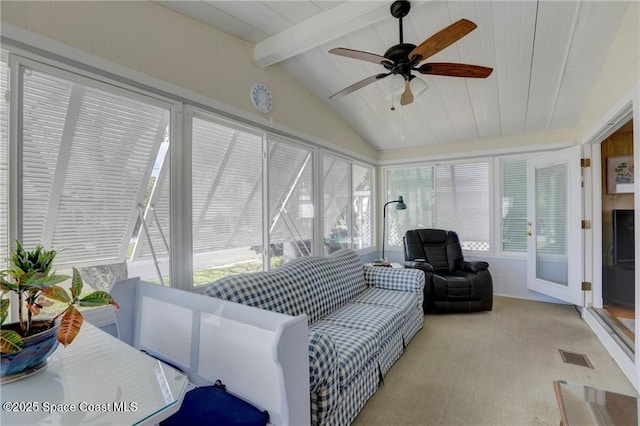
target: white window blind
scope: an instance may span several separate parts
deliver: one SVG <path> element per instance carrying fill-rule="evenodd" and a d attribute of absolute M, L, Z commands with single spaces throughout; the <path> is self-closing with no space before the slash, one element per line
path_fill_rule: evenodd
<path fill-rule="evenodd" d="M 7 269 L 6 261 L 9 257 L 8 224 L 8 126 L 8 114 L 9 110 L 8 93 L 8 75 L 9 71 L 8 64 L 8 52 L 0 49 L 0 270 Z"/>
<path fill-rule="evenodd" d="M 565 163 L 551 166 L 536 169 L 535 175 L 536 183 L 536 222 L 535 226 L 537 251 L 539 255 L 567 255 L 567 243 L 566 239 L 567 231 L 567 168 Z"/>
<path fill-rule="evenodd" d="M 237 247 L 260 245 L 262 240 L 262 135 L 247 132 L 201 118 L 193 118 L 192 151 L 192 172 L 193 236 L 194 252 L 198 252 Z"/>
<path fill-rule="evenodd" d="M 355 164 L 352 166 L 353 179 L 352 177 L 353 185 L 353 223 L 352 227 L 353 249 L 359 249 L 373 246 L 373 196 L 372 191 L 373 169 Z"/>
<path fill-rule="evenodd" d="M 314 204 L 313 179 L 313 153 L 306 149 L 286 143 L 275 137 L 270 137 L 268 161 L 269 167 L 269 223 L 270 251 L 270 257 L 281 257 L 284 262 L 299 257 L 313 254 Z"/>
<path fill-rule="evenodd" d="M 124 261 L 135 224 L 137 205 L 142 201 L 156 155 L 168 123 L 169 111 L 152 104 L 58 77 L 34 69 L 22 68 L 22 146 L 23 242 L 27 247 L 39 244 L 62 250 L 57 257 L 58 264 L 80 263 L 104 264 Z"/>
<path fill-rule="evenodd" d="M 134 234 L 134 246 L 130 257 L 132 261 L 165 259 L 169 256 L 171 243 L 170 222 L 170 176 L 169 171 L 170 159 L 168 154 L 170 138 L 169 133 L 169 127 L 167 127 L 153 167 L 152 173 L 147 185 L 144 197 L 136 213 L 138 218 Z M 169 275 L 166 269 L 164 281 L 169 280 Z M 153 255 L 157 259 L 152 259 Z"/>
<path fill-rule="evenodd" d="M 501 210 L 502 238 L 502 251 L 507 252 L 527 252 L 527 246 L 527 162 L 523 159 L 505 159 L 501 161 L 501 168 L 502 172 L 501 179 L 502 187 Z"/>
<path fill-rule="evenodd" d="M 350 194 L 351 190 L 349 184 L 350 165 L 347 161 L 328 155 L 323 155 L 323 173 L 324 229 L 323 233 L 326 251 L 329 254 L 341 248 L 347 248 L 351 247 L 349 218 L 350 210 Z"/>
<path fill-rule="evenodd" d="M 387 198 L 384 202 L 398 199 L 398 196 L 402 196 L 408 209 L 401 211 L 395 211 L 395 204 L 390 204 L 387 208 L 387 246 L 403 246 L 402 238 L 408 229 L 431 228 L 435 225 L 433 212 L 434 196 L 434 189 L 433 166 L 425 166 L 423 167 L 406 168 L 389 170 L 387 174 Z"/>
<path fill-rule="evenodd" d="M 387 246 L 402 246 L 402 237 L 407 230 L 421 228 L 435 228 L 453 230 L 458 233 L 463 249 L 467 250 L 486 251 L 490 250 L 490 224 L 489 209 L 490 203 L 489 162 L 484 161 L 472 163 L 464 163 L 391 169 L 387 171 L 387 201 L 396 200 L 399 195 L 403 196 L 407 209 L 402 211 L 395 211 L 393 203 L 387 207 Z"/>
<path fill-rule="evenodd" d="M 262 136 L 258 133 L 252 133 L 242 128 L 219 122 L 208 116 L 198 114 L 192 120 L 192 217 L 194 265 L 194 285 L 205 284 L 220 276 L 210 274 L 213 269 L 244 263 L 251 263 L 252 270 L 262 270 L 261 253 L 263 237 L 263 221 Z"/>
<path fill-rule="evenodd" d="M 463 250 L 489 251 L 490 247 L 490 225 L 489 208 L 490 204 L 489 181 L 489 162 L 484 162 L 436 165 L 436 219 L 438 228 L 453 230 L 458 233 Z"/>

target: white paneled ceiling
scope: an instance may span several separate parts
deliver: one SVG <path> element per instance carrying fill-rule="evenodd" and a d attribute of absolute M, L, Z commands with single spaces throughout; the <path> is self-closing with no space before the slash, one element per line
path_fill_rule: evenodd
<path fill-rule="evenodd" d="M 329 49 L 341 47 L 383 55 L 386 50 L 399 42 L 398 20 L 389 14 L 390 1 L 157 1 L 162 5 L 255 44 L 256 62 L 263 65 L 279 62 L 298 80 L 339 115 L 378 150 L 386 150 L 435 144 L 452 143 L 524 133 L 571 128 L 575 125 L 614 40 L 631 1 L 471 1 L 412 1 L 410 14 L 403 20 L 405 43 L 418 44 L 443 28 L 465 17 L 479 26 L 460 40 L 429 58 L 428 62 L 455 62 L 493 67 L 494 71 L 487 79 L 478 79 L 416 74 L 429 85 L 429 89 L 410 104 L 391 111 L 390 78 L 383 79 L 343 97 L 328 99 L 331 95 L 360 80 L 385 71 L 381 65 L 330 54 Z"/>

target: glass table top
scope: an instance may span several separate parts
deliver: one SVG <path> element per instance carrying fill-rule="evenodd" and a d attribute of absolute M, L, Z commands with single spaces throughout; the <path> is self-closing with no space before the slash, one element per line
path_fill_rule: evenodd
<path fill-rule="evenodd" d="M 75 341 L 65 349 L 61 344 L 50 358 L 46 367 L 36 374 L 21 380 L 2 384 L 0 388 L 1 405 L 0 418 L 2 425 L 25 424 L 119 424 L 155 424 L 178 409 L 186 390 L 188 379 L 184 374 L 122 342 L 109 334 L 85 322 Z"/>

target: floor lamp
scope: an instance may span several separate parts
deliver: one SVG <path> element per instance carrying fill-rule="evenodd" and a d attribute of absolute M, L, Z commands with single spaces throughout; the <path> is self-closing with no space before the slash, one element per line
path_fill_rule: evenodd
<path fill-rule="evenodd" d="M 405 210 L 407 207 L 403 200 L 403 196 L 398 196 L 397 200 L 390 201 L 384 204 L 383 211 L 383 225 L 382 248 L 382 255 L 380 259 L 374 263 L 384 265 L 389 265 L 389 263 L 385 257 L 385 251 L 386 229 L 387 225 L 386 214 L 386 209 L 388 205 L 394 203 L 398 203 L 395 207 L 396 210 Z"/>

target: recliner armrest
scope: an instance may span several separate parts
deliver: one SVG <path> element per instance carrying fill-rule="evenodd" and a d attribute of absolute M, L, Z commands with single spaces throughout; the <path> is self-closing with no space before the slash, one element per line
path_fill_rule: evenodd
<path fill-rule="evenodd" d="M 411 268 L 420 269 L 426 271 L 431 272 L 435 271 L 432 265 L 426 262 L 422 261 L 405 261 L 404 266 L 407 268 Z"/>
<path fill-rule="evenodd" d="M 489 265 L 489 263 L 484 261 L 462 261 L 461 264 L 462 269 L 468 271 L 475 272 L 479 272 L 479 271 L 488 269 Z"/>

